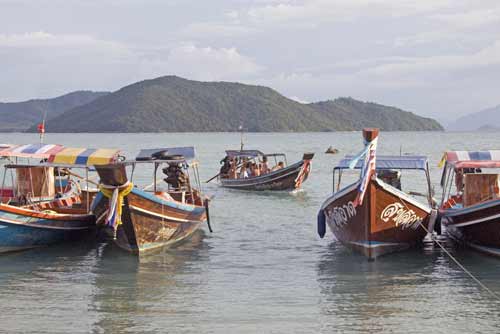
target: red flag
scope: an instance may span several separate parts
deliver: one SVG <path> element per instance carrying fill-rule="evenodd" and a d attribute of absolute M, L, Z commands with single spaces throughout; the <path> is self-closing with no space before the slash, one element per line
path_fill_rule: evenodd
<path fill-rule="evenodd" d="M 45 133 L 45 130 L 44 123 L 39 123 L 37 127 L 39 133 L 41 134 Z"/>

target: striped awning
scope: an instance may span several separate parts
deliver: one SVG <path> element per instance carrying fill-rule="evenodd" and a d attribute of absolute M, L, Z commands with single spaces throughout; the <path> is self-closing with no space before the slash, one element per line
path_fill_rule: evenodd
<path fill-rule="evenodd" d="M 490 150 L 488 151 L 451 151 L 445 152 L 439 164 L 439 167 L 443 167 L 446 162 L 452 165 L 456 168 L 500 168 L 500 150 Z"/>
<path fill-rule="evenodd" d="M 51 144 L 28 144 L 24 145 L 15 145 L 0 147 L 0 157 L 11 157 L 32 158 L 41 159 L 48 158 L 50 155 L 55 154 L 63 149 L 63 145 Z"/>
<path fill-rule="evenodd" d="M 67 147 L 54 154 L 50 155 L 49 159 L 49 163 L 59 164 L 80 165 L 88 165 L 86 166 L 108 164 L 112 163 L 116 161 L 120 152 L 119 150 L 111 149 L 102 149 L 80 148 L 73 148 Z"/>

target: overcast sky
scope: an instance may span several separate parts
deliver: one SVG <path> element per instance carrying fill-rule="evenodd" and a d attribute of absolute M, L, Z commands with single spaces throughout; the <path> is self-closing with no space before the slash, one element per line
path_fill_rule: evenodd
<path fill-rule="evenodd" d="M 172 74 L 198 80 L 238 81 L 269 86 L 289 97 L 302 101 L 316 101 L 346 96 L 397 106 L 420 114 L 446 119 L 500 104 L 500 0 L 491 0 L 221 0 L 0 0 L 0 101 L 16 101 L 37 97 L 52 97 L 78 89 L 114 90 L 138 80 Z"/>

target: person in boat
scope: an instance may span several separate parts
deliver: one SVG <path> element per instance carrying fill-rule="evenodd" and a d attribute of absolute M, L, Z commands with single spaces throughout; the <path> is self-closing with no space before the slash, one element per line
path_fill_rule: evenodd
<path fill-rule="evenodd" d="M 255 171 L 253 165 L 253 164 L 250 160 L 248 163 L 247 161 L 246 168 L 248 175 L 248 177 L 254 177 L 255 175 Z"/>
<path fill-rule="evenodd" d="M 244 162 L 240 169 L 240 172 L 238 177 L 241 178 L 247 178 L 249 177 L 248 174 L 246 162 L 245 164 Z"/>
<path fill-rule="evenodd" d="M 261 167 L 260 174 L 262 175 L 268 173 L 270 170 L 268 166 L 268 161 L 267 156 L 263 156 L 261 163 Z"/>
<path fill-rule="evenodd" d="M 230 168 L 228 173 L 228 177 L 231 179 L 236 179 L 237 177 L 237 161 L 233 158 L 231 158 L 230 163 Z"/>
<path fill-rule="evenodd" d="M 229 157 L 226 156 L 221 162 L 223 164 L 220 169 L 220 175 L 223 177 L 227 177 L 228 174 L 231 168 L 231 162 L 229 158 Z"/>
<path fill-rule="evenodd" d="M 283 161 L 279 161 L 277 165 L 273 167 L 271 171 L 276 171 L 284 168 L 284 164 Z"/>
<path fill-rule="evenodd" d="M 256 177 L 259 176 L 260 176 L 260 167 L 257 163 L 253 162 L 255 163 L 252 163 L 252 175 Z"/>

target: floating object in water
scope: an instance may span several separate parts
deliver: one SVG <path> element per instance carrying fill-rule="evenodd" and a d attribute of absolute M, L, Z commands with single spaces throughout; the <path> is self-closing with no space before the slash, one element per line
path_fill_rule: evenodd
<path fill-rule="evenodd" d="M 339 150 L 335 148 L 334 148 L 331 146 L 329 146 L 325 152 L 325 154 L 335 154 L 339 153 Z"/>

